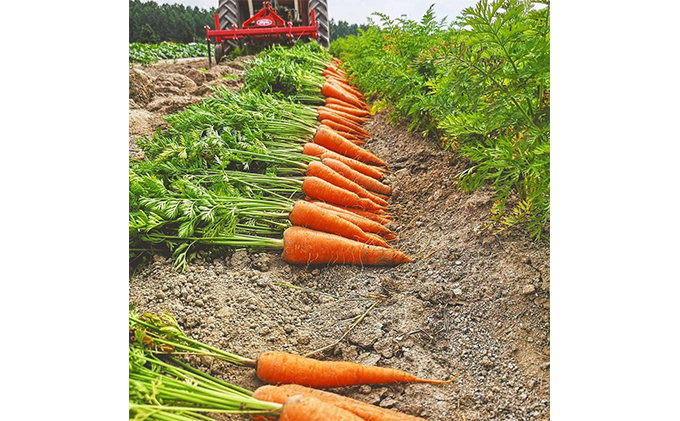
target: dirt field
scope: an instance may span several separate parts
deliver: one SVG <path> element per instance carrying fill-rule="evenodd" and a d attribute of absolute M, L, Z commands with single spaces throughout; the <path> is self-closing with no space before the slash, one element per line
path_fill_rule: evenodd
<path fill-rule="evenodd" d="M 304 354 L 335 343 L 362 315 L 366 314 L 341 342 L 313 356 L 331 360 L 342 360 L 403 369 L 425 378 L 446 379 L 458 374 L 456 382 L 442 386 L 422 384 L 342 388 L 338 391 L 351 397 L 432 420 L 546 420 L 550 418 L 550 293 L 549 244 L 531 242 L 526 235 L 516 231 L 497 236 L 481 229 L 491 206 L 491 192 L 464 193 L 456 189 L 456 176 L 466 165 L 452 153 L 441 151 L 435 143 L 407 133 L 403 128 L 388 124 L 384 114 L 379 114 L 365 127 L 374 135 L 366 147 L 388 162 L 392 172 L 385 181 L 394 188 L 389 207 L 395 216 L 394 230 L 401 236 L 396 246 L 415 260 L 392 269 L 348 266 L 298 267 L 284 263 L 276 252 L 249 254 L 242 250 L 212 261 L 191 263 L 184 274 L 174 273 L 169 257 L 157 256 L 154 262 L 133 268 L 130 280 L 130 300 L 142 311 L 174 313 L 189 336 L 237 354 L 252 357 L 270 349 Z M 240 74 L 239 63 L 218 66 L 206 74 L 198 70 L 206 61 L 131 69 L 130 156 L 140 156 L 132 139 L 162 126 L 160 115 L 179 109 L 205 96 L 200 77 L 209 84 L 228 82 L 237 89 L 239 82 L 220 79 L 222 74 Z M 253 371 L 208 360 L 193 362 L 218 377 L 250 389 L 261 386 Z M 148 84 L 133 82 L 142 72 L 151 80 Z"/>

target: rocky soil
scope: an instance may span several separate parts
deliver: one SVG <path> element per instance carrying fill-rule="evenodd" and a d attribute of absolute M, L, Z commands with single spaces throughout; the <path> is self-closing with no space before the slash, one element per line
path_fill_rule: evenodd
<path fill-rule="evenodd" d="M 415 262 L 392 268 L 341 266 L 310 267 L 292 266 L 282 261 L 277 253 L 248 253 L 242 250 L 211 261 L 195 261 L 182 274 L 174 272 L 168 256 L 158 256 L 150 263 L 131 268 L 130 299 L 141 311 L 172 312 L 190 337 L 250 358 L 270 349 L 305 354 L 332 344 L 327 350 L 313 354 L 316 358 L 351 361 L 406 370 L 424 378 L 445 379 L 458 375 L 455 382 L 445 385 L 424 384 L 352 387 L 335 390 L 354 398 L 432 420 L 546 420 L 550 418 L 550 252 L 548 243 L 531 241 L 521 230 L 495 235 L 484 228 L 492 203 L 491 191 L 462 192 L 457 189 L 457 175 L 467 164 L 453 153 L 441 151 L 436 144 L 388 123 L 384 114 L 379 114 L 365 127 L 374 135 L 366 147 L 385 160 L 393 172 L 385 180 L 394 188 L 390 205 L 399 239 L 395 245 L 413 258 Z M 239 74 L 235 64 L 218 66 L 206 74 L 197 70 L 206 60 L 189 65 L 185 77 L 167 76 L 162 66 L 151 69 L 131 69 L 131 79 L 144 73 L 153 87 L 146 90 L 131 82 L 131 139 L 133 135 L 132 113 L 158 115 L 175 109 L 163 101 L 189 103 L 202 97 L 201 83 L 221 83 L 220 74 Z M 195 361 L 196 365 L 228 381 L 253 390 L 262 384 L 251 369 L 233 367 L 212 360 Z M 334 345 L 358 319 L 362 318 L 344 339 Z M 163 127 L 149 118 L 148 127 Z"/>

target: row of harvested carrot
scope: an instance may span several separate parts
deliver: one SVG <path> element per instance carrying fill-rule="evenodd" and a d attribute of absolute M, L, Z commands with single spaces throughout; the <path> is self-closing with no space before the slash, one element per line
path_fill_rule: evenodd
<path fill-rule="evenodd" d="M 369 120 L 369 111 L 363 95 L 350 85 L 346 73 L 336 63 L 329 63 L 322 74 L 327 79 L 321 91 L 326 98 L 326 105 L 317 109 L 321 124 L 311 143 L 304 145 L 303 153 L 320 159 L 309 164 L 302 189 L 306 196 L 306 201 L 297 201 L 289 219 L 295 225 L 284 232 L 284 260 L 298 264 L 343 263 L 366 265 L 394 265 L 411 261 L 405 254 L 391 247 L 387 242 L 396 239 L 396 234 L 385 226 L 390 222 L 387 199 L 391 192 L 391 188 L 380 181 L 387 171 L 385 162 L 362 147 L 371 134 L 360 125 Z"/>

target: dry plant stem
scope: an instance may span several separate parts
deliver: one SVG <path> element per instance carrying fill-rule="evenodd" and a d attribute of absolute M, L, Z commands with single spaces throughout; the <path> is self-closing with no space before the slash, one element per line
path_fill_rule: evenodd
<path fill-rule="evenodd" d="M 353 329 L 355 327 L 362 321 L 365 317 L 378 303 L 378 301 L 375 301 L 355 322 L 351 325 L 339 339 L 333 343 L 330 344 L 319 349 L 315 350 L 303 355 L 305 357 L 309 357 L 312 355 L 322 352 L 335 346 L 339 344 Z"/>

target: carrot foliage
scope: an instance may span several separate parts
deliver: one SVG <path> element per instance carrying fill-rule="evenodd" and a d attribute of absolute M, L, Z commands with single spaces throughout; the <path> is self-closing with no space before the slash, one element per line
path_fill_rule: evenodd
<path fill-rule="evenodd" d="M 481 0 L 473 7 L 466 8 L 454 22 L 447 26 L 443 20 L 436 20 L 432 6 L 419 22 L 406 19 L 390 19 L 387 15 L 375 14 L 380 21 L 380 27 L 374 24 L 358 35 L 336 40 L 331 46 L 331 52 L 342 59 L 356 83 L 373 101 L 374 110 L 388 107 L 392 121 L 405 123 L 408 129 L 438 140 L 444 148 L 453 149 L 472 163 L 460 176 L 460 186 L 465 189 L 476 189 L 488 184 L 494 187 L 496 194 L 490 224 L 500 230 L 517 225 L 524 225 L 536 239 L 545 236 L 549 225 L 550 159 L 550 54 L 549 5 L 518 0 Z"/>

